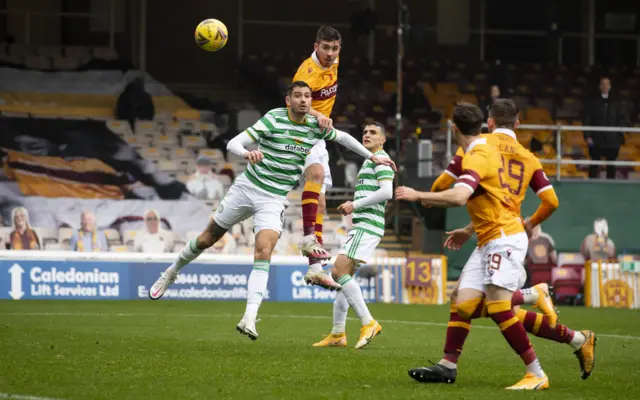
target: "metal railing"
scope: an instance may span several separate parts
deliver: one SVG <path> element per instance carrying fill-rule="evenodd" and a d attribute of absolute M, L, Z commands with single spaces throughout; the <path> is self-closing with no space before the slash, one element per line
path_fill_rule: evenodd
<path fill-rule="evenodd" d="M 552 159 L 545 159 L 541 158 L 540 162 L 544 164 L 556 164 L 556 180 L 561 180 L 561 165 L 596 165 L 603 166 L 612 165 L 618 167 L 636 167 L 640 166 L 640 162 L 632 161 L 614 161 L 562 159 L 562 136 L 563 132 L 579 131 L 580 132 L 589 132 L 593 131 L 602 132 L 612 132 L 635 133 L 640 134 L 640 128 L 626 127 L 609 127 L 587 126 L 546 125 L 524 124 L 520 124 L 518 130 L 555 131 L 556 158 Z M 447 123 L 447 131 L 446 154 L 447 160 L 451 159 L 453 155 L 452 151 L 453 145 L 452 122 L 450 119 Z M 485 129 L 487 124 L 482 124 Z"/>

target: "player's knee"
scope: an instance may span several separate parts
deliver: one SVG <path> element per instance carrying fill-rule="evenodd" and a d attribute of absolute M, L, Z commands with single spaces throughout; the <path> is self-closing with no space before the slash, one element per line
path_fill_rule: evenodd
<path fill-rule="evenodd" d="M 324 169 L 321 164 L 312 164 L 306 169 L 305 173 L 305 177 L 307 181 L 311 181 L 322 184 L 324 181 Z"/>
<path fill-rule="evenodd" d="M 262 260 L 270 260 L 272 252 L 272 247 L 267 245 L 258 246 L 256 243 L 255 254 L 255 259 Z"/>
<path fill-rule="evenodd" d="M 210 247 L 218 241 L 227 231 L 227 229 L 221 227 L 216 223 L 214 219 L 211 219 L 207 227 L 197 238 L 197 247 L 201 249 L 206 249 Z"/>
<path fill-rule="evenodd" d="M 482 303 L 483 299 L 479 298 L 467 300 L 456 303 L 457 314 L 464 319 L 471 319 L 474 314 L 476 310 Z"/>

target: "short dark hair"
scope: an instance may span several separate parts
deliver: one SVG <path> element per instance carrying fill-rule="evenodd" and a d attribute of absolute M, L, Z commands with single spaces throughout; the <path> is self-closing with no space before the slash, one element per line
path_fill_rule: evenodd
<path fill-rule="evenodd" d="M 311 92 L 311 89 L 309 85 L 306 82 L 302 81 L 295 81 L 291 83 L 287 89 L 287 93 L 286 91 L 287 96 L 291 96 L 292 91 L 296 88 L 305 87 L 309 89 Z"/>
<path fill-rule="evenodd" d="M 500 98 L 495 101 L 490 107 L 489 112 L 489 117 L 494 119 L 495 123 L 497 127 L 503 127 L 513 129 L 517 120 L 518 116 L 518 109 L 514 101 L 510 99 Z"/>
<path fill-rule="evenodd" d="M 479 107 L 473 104 L 461 102 L 455 106 L 453 114 L 453 121 L 457 128 L 465 135 L 476 136 L 480 134 L 484 117 L 483 113 Z"/>
<path fill-rule="evenodd" d="M 377 127 L 378 128 L 379 128 L 381 134 L 384 135 L 386 134 L 386 130 L 383 124 L 377 121 L 372 121 L 372 122 L 364 124 L 364 128 L 365 128 L 372 125 Z"/>
<path fill-rule="evenodd" d="M 319 43 L 322 41 L 332 42 L 337 40 L 341 44 L 342 40 L 341 35 L 338 30 L 332 27 L 328 26 L 321 26 L 318 30 L 316 36 L 316 42 Z"/>

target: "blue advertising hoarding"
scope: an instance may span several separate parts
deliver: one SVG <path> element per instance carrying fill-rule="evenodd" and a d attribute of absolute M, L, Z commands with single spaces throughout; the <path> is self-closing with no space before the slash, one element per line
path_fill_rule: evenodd
<path fill-rule="evenodd" d="M 82 299 L 87 300 L 104 299 L 147 299 L 149 288 L 167 267 L 167 262 L 118 259 L 107 261 L 68 258 L 64 259 L 20 259 L 16 258 L 0 258 L 0 299 Z M 227 262 L 205 263 L 195 262 L 186 267 L 167 291 L 162 299 L 189 300 L 244 300 L 247 296 L 247 282 L 252 269 L 252 263 L 249 256 Z M 317 302 L 333 302 L 337 293 L 306 284 L 303 279 L 308 267 L 304 263 L 288 262 L 280 264 L 276 262 L 271 265 L 267 292 L 265 299 L 273 301 Z M 376 285 L 381 285 L 381 274 L 376 278 L 367 279 L 355 276 L 362 289 L 365 301 L 376 302 Z M 392 283 L 391 288 L 392 299 L 396 300 L 398 284 Z"/>

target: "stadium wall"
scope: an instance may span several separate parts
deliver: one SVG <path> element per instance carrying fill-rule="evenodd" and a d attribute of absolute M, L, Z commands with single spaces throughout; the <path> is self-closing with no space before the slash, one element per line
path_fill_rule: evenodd
<path fill-rule="evenodd" d="M 609 235 L 616 245 L 618 253 L 628 252 L 640 250 L 640 242 L 638 241 L 637 230 L 640 225 L 640 212 L 638 208 L 638 197 L 640 190 L 637 184 L 621 183 L 555 182 L 554 186 L 560 201 L 559 209 L 547 222 L 543 223 L 543 231 L 551 235 L 559 252 L 565 251 L 572 252 L 578 251 L 584 238 L 593 231 L 593 221 L 597 218 L 608 219 Z M 471 241 L 458 251 L 448 251 L 449 279 L 457 279 L 463 266 L 476 245 L 476 241 Z M 462 227 L 468 223 L 469 219 L 465 208 L 447 209 L 446 226 L 448 230 Z M 539 199 L 530 191 L 522 207 L 522 213 L 524 217 L 532 215 L 539 203 Z"/>

